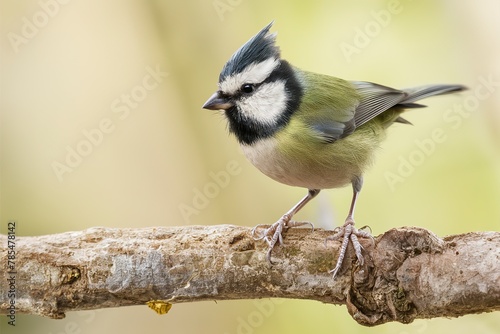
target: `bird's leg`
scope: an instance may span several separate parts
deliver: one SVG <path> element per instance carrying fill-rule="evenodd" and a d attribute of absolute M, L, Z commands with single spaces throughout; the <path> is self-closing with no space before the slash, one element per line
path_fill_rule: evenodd
<path fill-rule="evenodd" d="M 343 262 L 348 245 L 350 240 L 354 248 L 356 256 L 360 265 L 363 265 L 364 261 L 362 253 L 362 246 L 359 242 L 358 237 L 368 238 L 372 238 L 371 234 L 369 233 L 355 228 L 354 214 L 356 202 L 363 183 L 362 177 L 357 177 L 352 181 L 353 191 L 353 195 L 349 212 L 347 217 L 343 226 L 337 228 L 335 234 L 331 237 L 327 238 L 327 240 L 335 240 L 341 237 L 343 237 L 338 259 L 335 268 L 330 271 L 333 275 L 333 279 L 336 276 Z"/>
<path fill-rule="evenodd" d="M 318 189 L 309 189 L 307 195 L 303 198 L 276 222 L 267 228 L 255 238 L 256 230 L 263 225 L 259 225 L 255 226 L 252 230 L 252 236 L 257 240 L 265 239 L 269 246 L 267 257 L 269 262 L 272 263 L 271 258 L 271 254 L 274 247 L 278 242 L 281 246 L 283 243 L 283 238 L 282 233 L 284 229 L 291 227 L 295 227 L 309 224 L 313 229 L 313 225 L 309 222 L 299 222 L 291 220 L 294 215 L 299 211 L 312 199 L 319 194 L 320 190 Z"/>

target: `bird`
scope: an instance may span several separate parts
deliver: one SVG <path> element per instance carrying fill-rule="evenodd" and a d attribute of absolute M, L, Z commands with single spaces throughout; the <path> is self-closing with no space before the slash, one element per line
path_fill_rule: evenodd
<path fill-rule="evenodd" d="M 344 224 L 336 228 L 331 239 L 342 240 L 336 266 L 330 271 L 334 280 L 341 267 L 350 242 L 353 246 L 359 265 L 364 263 L 363 249 L 358 238 L 373 238 L 370 232 L 355 227 L 354 213 L 357 200 L 363 184 L 363 174 L 373 163 L 375 154 L 386 134 L 386 129 L 395 123 L 411 123 L 400 116 L 404 111 L 426 106 L 416 102 L 427 97 L 463 91 L 467 87 L 457 84 L 443 84 L 427 85 L 405 89 L 396 89 L 365 81 L 350 81 L 327 75 L 299 69 L 281 57 L 280 47 L 276 45 L 276 33 L 269 32 L 274 21 L 266 26 L 239 48 L 224 65 L 219 75 L 218 88 L 203 105 L 204 109 L 222 111 L 227 119 L 229 132 L 235 136 L 246 158 L 265 175 L 283 184 L 307 189 L 307 194 L 278 220 L 270 225 L 257 224 L 251 233 L 256 240 L 265 240 L 268 245 L 267 259 L 272 264 L 272 251 L 277 244 L 283 245 L 283 232 L 290 228 L 312 223 L 291 220 L 301 209 L 324 189 L 338 188 L 351 185 L 353 190 L 352 200 Z"/>

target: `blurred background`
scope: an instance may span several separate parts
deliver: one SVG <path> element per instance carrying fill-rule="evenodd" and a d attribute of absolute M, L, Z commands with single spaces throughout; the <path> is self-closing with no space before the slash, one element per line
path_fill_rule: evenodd
<path fill-rule="evenodd" d="M 379 153 L 376 165 L 365 175 L 365 185 L 358 203 L 357 223 L 371 226 L 374 236 L 396 226 L 421 226 L 442 236 L 473 231 L 499 230 L 500 226 L 500 25 L 500 6 L 496 0 L 464 1 L 267 1 L 263 0 L 125 1 L 1 0 L 0 165 L 0 231 L 5 234 L 8 220 L 17 220 L 17 236 L 39 235 L 86 229 L 95 226 L 120 227 L 232 224 L 251 226 L 274 222 L 305 194 L 305 190 L 279 184 L 259 173 L 243 156 L 234 138 L 228 135 L 223 115 L 200 108 L 217 87 L 219 71 L 234 51 L 273 19 L 283 57 L 302 68 L 348 79 L 370 81 L 399 88 L 432 83 L 462 83 L 471 89 L 465 93 L 425 100 L 429 108 L 415 110 L 405 116 L 414 126 L 394 125 Z M 18 315 L 15 329 L 0 320 L 1 333 L 132 333 L 136 332 L 201 333 L 342 333 L 498 333 L 500 318 L 499 313 L 466 316 L 458 319 L 419 320 L 409 325 L 392 323 L 374 328 L 363 328 L 353 321 L 344 307 L 299 300 L 241 301 L 175 304 L 169 314 L 160 317 L 145 306 L 68 313 L 64 321 Z M 352 195 L 349 188 L 325 191 L 302 211 L 297 219 L 313 221 L 318 226 L 330 228 L 343 222 Z M 226 171 L 231 177 L 214 188 L 213 174 Z M 271 302 L 270 312 L 263 312 L 261 302 Z"/>

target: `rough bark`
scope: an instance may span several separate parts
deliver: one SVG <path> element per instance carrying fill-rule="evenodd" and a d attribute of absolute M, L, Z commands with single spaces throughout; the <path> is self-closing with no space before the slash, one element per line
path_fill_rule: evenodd
<path fill-rule="evenodd" d="M 371 240 L 360 240 L 364 247 L 365 263 L 360 267 L 350 247 L 342 268 L 334 281 L 328 271 L 335 265 L 340 243 L 331 241 L 325 246 L 324 240 L 332 231 L 301 229 L 291 229 L 286 232 L 283 246 L 277 247 L 273 253 L 273 266 L 266 261 L 266 244 L 252 239 L 249 228 L 229 225 L 213 226 L 161 227 L 137 229 L 92 228 L 84 231 L 33 237 L 16 237 L 15 242 L 15 304 L 17 313 L 36 314 L 53 318 L 63 318 L 66 311 L 83 310 L 144 304 L 152 300 L 162 300 L 172 304 L 191 301 L 265 298 L 293 298 L 317 300 L 324 303 L 345 304 L 352 317 L 361 324 L 370 326 L 392 321 L 408 323 L 417 318 L 456 317 L 467 314 L 500 310 L 500 232 L 470 233 L 439 238 L 427 230 L 411 227 L 393 229 Z M 0 314 L 8 314 L 10 302 L 7 292 L 14 287 L 7 280 L 13 276 L 6 270 L 8 237 L 1 235 L 0 240 L 0 254 L 3 267 L 0 279 Z"/>

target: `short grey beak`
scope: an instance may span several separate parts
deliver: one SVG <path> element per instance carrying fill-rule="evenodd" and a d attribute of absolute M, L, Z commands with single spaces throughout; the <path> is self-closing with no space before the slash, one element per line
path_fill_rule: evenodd
<path fill-rule="evenodd" d="M 212 110 L 227 110 L 234 106 L 234 104 L 225 97 L 222 96 L 220 92 L 215 92 L 205 103 L 202 108 Z"/>

